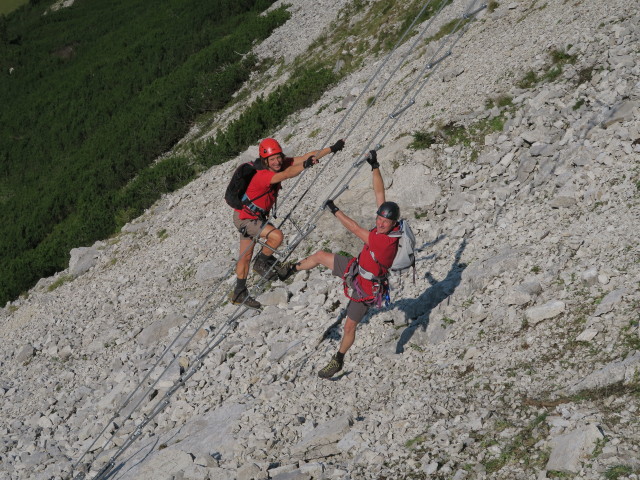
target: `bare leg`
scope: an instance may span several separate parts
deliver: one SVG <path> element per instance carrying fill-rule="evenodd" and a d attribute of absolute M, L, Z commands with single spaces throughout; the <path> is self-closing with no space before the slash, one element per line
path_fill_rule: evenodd
<path fill-rule="evenodd" d="M 309 270 L 319 265 L 322 265 L 333 271 L 334 266 L 334 260 L 335 256 L 333 253 L 322 251 L 318 251 L 312 255 L 300 261 L 296 266 L 296 271 L 305 270 Z"/>
<path fill-rule="evenodd" d="M 266 243 L 268 246 L 263 247 L 261 253 L 267 256 L 271 256 L 274 252 L 282 243 L 284 238 L 283 233 L 272 225 L 267 224 L 263 229 L 260 234 L 261 238 L 266 239 Z"/>
<path fill-rule="evenodd" d="M 339 351 L 341 354 L 345 354 L 354 342 L 358 323 L 351 319 L 352 318 L 347 317 L 345 321 L 343 336 L 341 340 Z"/>
<path fill-rule="evenodd" d="M 248 275 L 250 262 L 252 257 L 254 247 L 252 238 L 242 238 L 240 241 L 240 250 L 239 255 L 240 257 L 236 265 L 236 276 L 240 279 L 246 279 Z"/>
<path fill-rule="evenodd" d="M 324 378 L 330 378 L 341 370 L 342 370 L 344 362 L 344 356 L 354 342 L 356 330 L 358 323 L 347 316 L 345 323 L 343 335 L 339 349 L 328 364 L 318 372 L 319 377 Z"/>

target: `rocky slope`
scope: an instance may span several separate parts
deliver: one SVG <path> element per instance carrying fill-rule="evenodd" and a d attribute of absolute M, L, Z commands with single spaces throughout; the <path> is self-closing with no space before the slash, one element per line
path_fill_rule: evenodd
<path fill-rule="evenodd" d="M 308 173 L 283 191 L 292 199 L 282 207 L 281 219 L 305 189 L 309 190 L 291 217 L 302 226 L 370 144 L 383 143 L 380 153 L 390 198 L 397 200 L 417 235 L 420 249 L 415 285 L 408 274 L 394 277 L 391 306 L 367 315 L 341 375 L 329 382 L 315 376 L 337 348 L 345 300 L 338 281 L 322 270 L 299 274 L 289 283 L 276 282 L 259 298 L 266 306 L 261 313 L 245 312 L 225 303 L 237 241 L 222 194 L 233 167 L 216 165 L 184 189 L 166 197 L 115 237 L 72 252 L 69 270 L 43 280 L 31 292 L 1 309 L 0 479 L 66 478 L 74 466 L 90 463 L 89 479 L 115 456 L 113 479 L 255 479 L 440 478 L 444 479 L 639 478 L 640 320 L 640 259 L 637 239 L 640 191 L 640 108 L 639 17 L 636 6 L 623 0 L 567 2 L 497 4 L 479 14 L 398 121 L 380 130 L 435 51 L 434 42 L 408 50 L 413 38 L 397 52 L 408 56 L 396 73 L 393 60 L 376 76 L 383 59 L 375 57 L 272 135 L 286 140 L 286 152 L 301 153 L 347 135 L 347 149 Z M 340 14 L 347 1 L 300 2 L 291 20 L 259 49 L 292 60 Z M 320 247 L 357 253 L 360 246 L 326 213 L 293 254 L 294 259 Z M 374 203 L 367 169 L 361 169 L 336 203 L 365 226 L 373 222 Z M 467 4 L 457 1 L 445 9 L 428 36 L 465 9 Z M 409 149 L 415 130 L 432 133 L 429 149 Z M 168 405 L 146 423 L 145 418 L 177 383 Z M 283 226 L 290 240 L 296 235 L 293 224 Z M 251 149 L 234 164 L 254 156 Z M 365 102 L 385 86 L 375 102 Z M 333 129 L 351 111 L 337 133 Z"/>

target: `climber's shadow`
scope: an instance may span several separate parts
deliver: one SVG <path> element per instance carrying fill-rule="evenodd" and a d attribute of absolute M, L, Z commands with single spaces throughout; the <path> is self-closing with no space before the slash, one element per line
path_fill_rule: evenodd
<path fill-rule="evenodd" d="M 345 371 L 336 376 L 332 377 L 328 379 L 327 380 L 335 382 L 338 381 L 342 380 L 344 378 L 349 376 L 352 372 L 352 370 L 347 370 L 349 371 Z"/>
<path fill-rule="evenodd" d="M 116 466 L 112 470 L 105 472 L 103 478 L 106 480 L 115 480 L 124 476 L 125 476 L 135 468 L 143 463 L 156 451 L 162 449 L 158 444 L 161 438 L 157 437 L 151 442 L 149 442 L 139 448 Z M 179 429 L 163 444 L 166 448 L 166 444 L 175 438 L 179 432 Z M 139 458 L 135 459 L 139 454 L 144 454 Z"/>
<path fill-rule="evenodd" d="M 322 343 L 323 341 L 328 339 L 338 341 L 341 339 L 340 327 L 343 321 L 346 317 L 346 308 L 342 308 L 338 315 L 336 319 L 333 324 L 326 328 L 322 335 L 318 344 Z"/>
<path fill-rule="evenodd" d="M 420 328 L 424 331 L 428 327 L 431 311 L 450 296 L 451 296 L 461 281 L 462 273 L 467 266 L 460 261 L 466 245 L 466 237 L 460 245 L 455 255 L 449 271 L 444 279 L 439 281 L 432 276 L 428 271 L 425 276 L 431 286 L 416 299 L 403 299 L 393 303 L 389 308 L 397 308 L 403 311 L 407 319 L 411 319 L 408 325 L 402 333 L 396 347 L 396 353 L 402 353 L 406 344 L 410 341 L 415 331 Z"/>

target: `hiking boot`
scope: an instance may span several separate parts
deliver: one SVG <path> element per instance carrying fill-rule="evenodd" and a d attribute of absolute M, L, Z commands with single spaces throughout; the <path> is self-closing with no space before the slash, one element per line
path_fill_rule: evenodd
<path fill-rule="evenodd" d="M 275 256 L 276 255 L 271 255 L 267 257 L 266 256 L 266 261 L 269 266 L 273 266 L 274 265 L 278 266 L 281 265 L 280 263 Z"/>
<path fill-rule="evenodd" d="M 328 364 L 322 369 L 318 373 L 319 378 L 329 378 L 333 376 L 343 368 L 343 362 L 338 360 L 336 355 L 334 355 Z"/>
<path fill-rule="evenodd" d="M 263 277 L 268 281 L 276 279 L 277 275 L 275 271 L 271 268 L 272 265 L 270 261 L 259 258 L 254 262 L 253 268 L 254 272 Z"/>
<path fill-rule="evenodd" d="M 279 264 L 274 267 L 279 279 L 283 282 L 298 272 L 296 269 L 296 263 L 290 262 L 283 264 Z"/>
<path fill-rule="evenodd" d="M 258 310 L 261 308 L 261 304 L 256 300 L 249 295 L 247 288 L 238 293 L 234 291 L 230 292 L 229 299 L 233 305 L 243 305 L 249 308 Z"/>

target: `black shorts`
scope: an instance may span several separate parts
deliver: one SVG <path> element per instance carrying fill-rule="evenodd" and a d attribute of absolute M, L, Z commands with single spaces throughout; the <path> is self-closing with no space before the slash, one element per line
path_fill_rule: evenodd
<path fill-rule="evenodd" d="M 360 322 L 364 316 L 365 316 L 373 302 L 373 300 L 366 302 L 358 302 L 350 300 L 347 306 L 347 316 L 352 320 L 356 322 Z M 334 254 L 334 266 L 332 274 L 343 279 L 349 262 L 352 257 L 348 257 L 340 254 Z M 353 288 L 350 293 L 350 296 L 355 299 L 362 298 Z"/>

